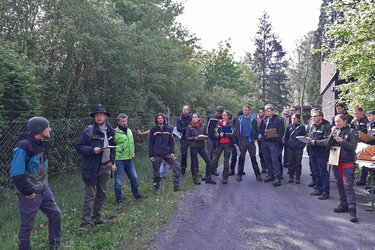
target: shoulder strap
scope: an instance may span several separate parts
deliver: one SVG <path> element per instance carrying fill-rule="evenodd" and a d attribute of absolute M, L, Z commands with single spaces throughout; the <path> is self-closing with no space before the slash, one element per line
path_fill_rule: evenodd
<path fill-rule="evenodd" d="M 93 125 L 89 125 L 88 128 L 88 133 L 87 133 L 90 138 L 92 137 L 93 133 L 93 128 L 94 126 Z"/>

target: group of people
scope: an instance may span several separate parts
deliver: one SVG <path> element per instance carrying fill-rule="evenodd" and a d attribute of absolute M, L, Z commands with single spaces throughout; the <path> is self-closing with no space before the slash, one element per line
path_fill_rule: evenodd
<path fill-rule="evenodd" d="M 188 149 L 190 148 L 191 172 L 195 184 L 199 185 L 201 180 L 208 184 L 216 184 L 214 176 L 220 176 L 217 170 L 220 157 L 224 151 L 224 168 L 222 174 L 222 183 L 227 185 L 229 176 L 235 175 L 235 167 L 238 159 L 236 182 L 241 182 L 244 174 L 245 156 L 249 153 L 254 174 L 257 181 L 271 182 L 274 187 L 280 186 L 283 178 L 283 167 L 288 167 L 289 183 L 300 184 L 303 151 L 307 143 L 312 180 L 308 186 L 315 188 L 311 194 L 322 200 L 329 199 L 329 183 L 328 160 L 331 147 L 340 147 L 338 163 L 332 166 L 340 198 L 339 206 L 332 211 L 338 213 L 349 212 L 351 221 L 357 223 L 355 194 L 353 188 L 356 155 L 355 151 L 358 140 L 357 133 L 360 131 L 375 138 L 375 111 L 367 111 L 367 119 L 361 107 L 354 108 L 355 119 L 346 112 L 344 104 L 340 103 L 336 105 L 337 114 L 331 123 L 324 119 L 322 111 L 313 108 L 307 129 L 303 124 L 295 106 L 283 111 L 282 116 L 276 114 L 273 106 L 269 104 L 259 109 L 258 119 L 251 115 L 251 107 L 245 104 L 235 117 L 221 106 L 216 107 L 216 112 L 208 117 L 206 124 L 203 123 L 199 114 L 195 113 L 191 116 L 189 107 L 184 105 L 182 114 L 177 120 L 175 129 L 180 133 L 181 162 L 177 161 L 174 150 L 175 146 L 174 128 L 169 125 L 167 118 L 162 112 L 155 116 L 155 125 L 145 133 L 138 130 L 138 134 L 148 134 L 149 147 L 148 152 L 153 168 L 153 178 L 155 194 L 160 194 L 160 183 L 167 171 L 161 171 L 160 167 L 167 163 L 173 170 L 173 191 L 181 191 L 180 178 L 186 174 Z M 101 217 L 101 209 L 105 201 L 108 183 L 112 171 L 115 176 L 114 188 L 117 204 L 122 202 L 122 186 L 125 172 L 131 183 L 131 190 L 135 199 L 146 198 L 139 192 L 137 176 L 133 162 L 135 154 L 133 133 L 127 126 L 128 116 L 122 113 L 117 116 L 118 127 L 114 129 L 106 120 L 111 115 L 99 104 L 90 115 L 94 120 L 93 124 L 84 129 L 74 149 L 82 156 L 80 167 L 84 184 L 81 223 L 79 227 L 90 229 L 92 225 L 106 223 Z M 59 246 L 61 230 L 61 213 L 48 186 L 48 161 L 47 140 L 51 130 L 48 120 L 42 117 L 33 117 L 28 122 L 28 132 L 20 134 L 20 141 L 14 149 L 10 175 L 15 184 L 18 197 L 21 222 L 18 236 L 20 249 L 30 249 L 30 233 L 33 228 L 35 217 L 40 208 L 49 218 L 49 236 L 50 248 L 54 249 Z M 204 176 L 200 175 L 198 165 L 198 154 L 202 157 L 206 166 Z M 362 175 L 357 185 L 365 185 L 368 172 L 367 168 L 362 168 Z M 257 160 L 256 142 L 259 148 L 260 170 Z M 263 180 L 262 173 L 267 174 Z"/>

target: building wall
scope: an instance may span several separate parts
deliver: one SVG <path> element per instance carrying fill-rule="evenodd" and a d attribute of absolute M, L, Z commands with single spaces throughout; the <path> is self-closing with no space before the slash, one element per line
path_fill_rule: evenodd
<path fill-rule="evenodd" d="M 332 81 L 332 83 L 328 86 L 327 86 L 325 90 L 322 94 L 322 111 L 324 115 L 324 118 L 330 122 L 331 122 L 335 114 L 335 91 L 333 90 L 335 85 L 336 81 Z"/>

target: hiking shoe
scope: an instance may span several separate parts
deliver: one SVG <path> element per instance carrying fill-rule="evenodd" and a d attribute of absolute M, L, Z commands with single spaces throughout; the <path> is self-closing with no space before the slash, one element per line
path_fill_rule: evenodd
<path fill-rule="evenodd" d="M 205 183 L 208 184 L 216 184 L 216 182 L 210 177 L 206 177 L 205 179 Z"/>
<path fill-rule="evenodd" d="M 312 196 L 320 196 L 323 194 L 317 190 L 315 190 L 311 193 L 309 194 Z"/>
<path fill-rule="evenodd" d="M 236 181 L 239 182 L 243 181 L 242 180 L 242 175 L 237 175 Z"/>
<path fill-rule="evenodd" d="M 280 178 L 278 179 L 277 179 L 271 184 L 275 187 L 282 185 L 281 184 Z"/>
<path fill-rule="evenodd" d="M 321 200 L 325 200 L 329 199 L 329 195 L 330 194 L 324 193 L 317 198 Z"/>
<path fill-rule="evenodd" d="M 316 182 L 312 181 L 309 185 L 308 183 L 308 187 L 312 187 L 316 186 Z"/>
<path fill-rule="evenodd" d="M 195 177 L 193 178 L 193 182 L 195 185 L 199 185 L 202 183 L 197 179 L 199 178 Z"/>
<path fill-rule="evenodd" d="M 263 180 L 261 175 L 257 175 L 256 178 L 257 181 L 262 181 Z"/>
<path fill-rule="evenodd" d="M 333 209 L 333 212 L 338 213 L 350 212 L 349 211 L 349 210 L 347 206 L 339 205 L 338 207 Z"/>
<path fill-rule="evenodd" d="M 354 223 L 358 222 L 358 219 L 356 215 L 356 208 L 349 208 L 349 213 L 351 218 L 350 221 Z"/>
<path fill-rule="evenodd" d="M 367 185 L 366 184 L 366 180 L 360 180 L 356 182 L 356 185 L 361 186 Z"/>
<path fill-rule="evenodd" d="M 267 182 L 274 181 L 274 178 L 270 177 L 266 177 L 264 180 L 264 182 Z"/>

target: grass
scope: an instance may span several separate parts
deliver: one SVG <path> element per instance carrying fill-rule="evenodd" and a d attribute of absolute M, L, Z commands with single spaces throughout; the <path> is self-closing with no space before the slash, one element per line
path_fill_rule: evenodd
<path fill-rule="evenodd" d="M 187 190 L 183 192 L 173 192 L 173 175 L 171 169 L 167 179 L 161 182 L 161 195 L 155 197 L 152 179 L 152 166 L 146 153 L 138 153 L 135 159 L 135 165 L 138 177 L 140 191 L 148 197 L 138 202 L 134 199 L 130 190 L 130 183 L 126 176 L 123 187 L 124 203 L 119 205 L 115 204 L 114 179 L 110 179 L 108 186 L 107 198 L 102 211 L 103 218 L 111 221 L 111 223 L 94 226 L 94 229 L 89 232 L 79 227 L 83 189 L 83 184 L 79 171 L 62 176 L 55 180 L 50 180 L 50 188 L 54 194 L 55 200 L 62 213 L 62 232 L 61 245 L 63 249 L 100 249 L 104 248 L 125 249 L 143 249 L 151 243 L 163 224 L 169 220 L 178 206 L 179 202 L 195 188 L 189 170 L 185 178 L 181 179 L 181 186 Z M 2 192 L 3 199 L 0 206 L 0 249 L 17 249 L 17 235 L 19 227 L 19 217 L 17 197 L 11 192 Z M 31 244 L 34 249 L 48 249 L 48 218 L 40 211 L 36 218 L 34 228 L 31 235 Z M 204 173 L 205 166 L 200 158 L 200 172 Z"/>

